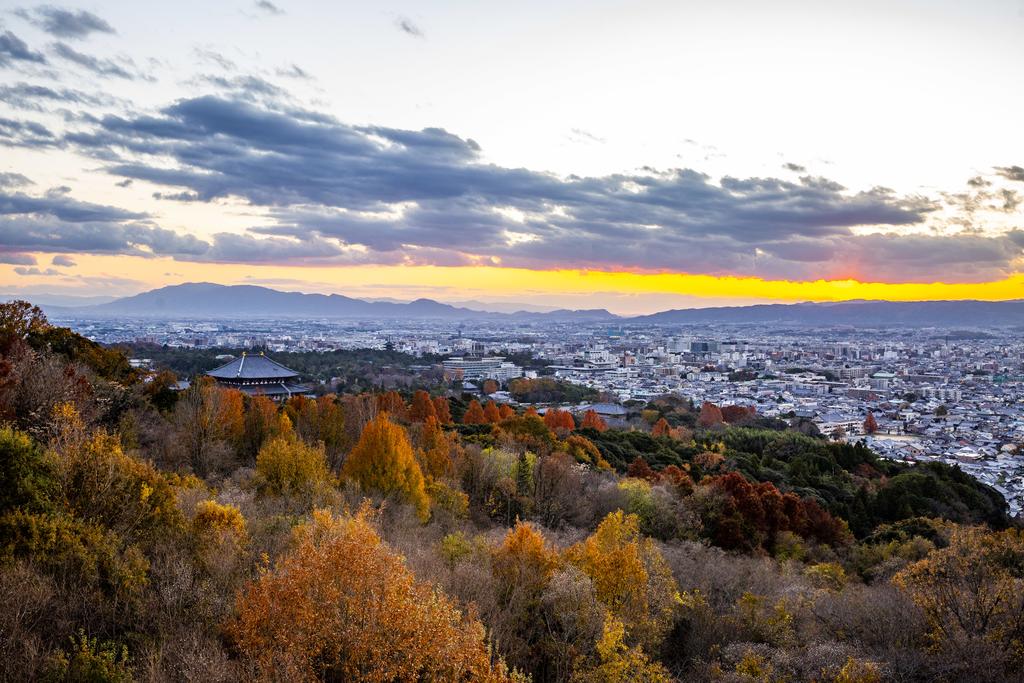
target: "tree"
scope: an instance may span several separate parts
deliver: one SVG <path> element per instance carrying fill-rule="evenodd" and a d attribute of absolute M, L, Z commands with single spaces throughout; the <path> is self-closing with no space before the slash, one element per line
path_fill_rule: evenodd
<path fill-rule="evenodd" d="M 0 303 L 0 354 L 5 355 L 10 353 L 14 345 L 25 340 L 29 334 L 45 330 L 49 325 L 45 316 L 40 308 L 22 300 Z"/>
<path fill-rule="evenodd" d="M 498 391 L 500 387 L 497 381 L 493 379 L 485 379 L 482 385 L 482 392 L 486 395 L 490 395 Z"/>
<path fill-rule="evenodd" d="M 495 402 L 492 400 L 487 403 L 484 409 L 485 420 L 489 423 L 494 424 L 501 421 L 501 414 Z"/>
<path fill-rule="evenodd" d="M 623 623 L 630 642 L 639 644 L 651 651 L 656 651 L 671 627 L 678 600 L 677 587 L 667 564 L 652 540 L 641 535 L 639 516 L 618 510 L 607 515 L 591 536 L 566 550 L 566 559 L 588 575 L 593 582 L 597 597 L 608 609 L 612 615 Z"/>
<path fill-rule="evenodd" d="M 865 420 L 864 419 L 863 427 L 865 434 L 874 435 L 878 430 L 878 424 L 872 412 L 869 411 Z"/>
<path fill-rule="evenodd" d="M 335 517 L 328 511 L 315 511 L 312 521 L 296 530 L 296 547 L 243 591 L 237 600 L 237 617 L 230 622 L 227 630 L 241 655 L 256 667 L 259 679 L 305 681 L 343 680 L 385 682 L 404 680 L 478 680 L 496 683 L 511 680 L 501 662 L 491 662 L 482 625 L 474 619 L 465 617 L 445 595 L 427 583 L 417 582 L 401 556 L 389 549 L 373 529 L 364 510 L 355 516 Z"/>
<path fill-rule="evenodd" d="M 666 437 L 671 435 L 671 428 L 666 419 L 662 416 L 652 428 L 651 435 L 655 437 Z"/>
<path fill-rule="evenodd" d="M 575 429 L 575 422 L 571 413 L 552 407 L 545 412 L 544 419 L 545 424 L 553 431 L 571 431 Z"/>
<path fill-rule="evenodd" d="M 706 401 L 702 404 L 698 420 L 701 427 L 709 427 L 720 424 L 724 421 L 723 415 L 721 409 L 713 403 Z"/>
<path fill-rule="evenodd" d="M 364 490 L 380 492 L 385 495 L 395 494 L 415 508 L 418 516 L 424 522 L 429 516 L 429 501 L 425 490 L 423 474 L 416 461 L 405 431 L 402 427 L 391 422 L 385 413 L 381 413 L 364 429 L 357 444 L 346 460 L 342 470 L 343 477 L 357 482 Z"/>
<path fill-rule="evenodd" d="M 408 409 L 401 395 L 396 391 L 389 391 L 377 396 L 377 401 L 378 411 L 385 412 L 400 420 L 405 419 Z"/>
<path fill-rule="evenodd" d="M 412 402 L 409 413 L 409 419 L 413 422 L 424 422 L 430 417 L 437 417 L 437 410 L 429 394 L 423 390 L 417 390 L 413 396 Z"/>
<path fill-rule="evenodd" d="M 599 432 L 603 432 L 607 430 L 607 423 L 592 409 L 588 409 L 584 414 L 583 418 L 580 425 L 581 430 L 587 428 L 594 429 Z"/>
<path fill-rule="evenodd" d="M 1024 639 L 1024 533 L 1019 528 L 993 532 L 980 527 L 959 527 L 953 531 L 948 547 L 934 550 L 926 557 L 901 571 L 894 579 L 894 583 L 904 590 L 925 613 L 931 628 L 931 637 L 938 647 L 956 652 L 977 653 L 980 645 L 995 664 L 1000 652 L 1015 660 L 1016 667 L 1024 663 L 1024 654 L 1019 646 Z"/>
<path fill-rule="evenodd" d="M 499 417 L 501 421 L 503 421 L 515 417 L 516 413 L 508 404 L 502 403 L 499 407 Z"/>
<path fill-rule="evenodd" d="M 19 508 L 40 511 L 48 507 L 48 499 L 52 492 L 53 482 L 53 473 L 42 449 L 37 446 L 29 436 L 8 426 L 0 426 L 0 514 L 14 508 Z"/>
<path fill-rule="evenodd" d="M 279 496 L 285 495 L 311 497 L 323 493 L 334 485 L 334 479 L 328 467 L 323 445 L 311 446 L 298 439 L 294 434 L 273 437 L 263 445 L 256 458 L 257 487 L 263 494 Z"/>
<path fill-rule="evenodd" d="M 673 679 L 665 667 L 649 658 L 640 647 L 628 647 L 625 642 L 625 627 L 621 621 L 610 615 L 606 616 L 602 634 L 596 645 L 596 657 L 589 667 L 576 669 L 571 679 L 571 683 L 617 683 L 623 681 L 634 683 L 670 683 Z"/>
<path fill-rule="evenodd" d="M 463 417 L 463 424 L 485 424 L 487 421 L 485 414 L 479 402 L 474 399 L 470 403 Z"/>
<path fill-rule="evenodd" d="M 452 423 L 452 419 L 449 402 L 447 398 L 443 396 L 438 396 L 433 398 L 433 401 L 437 417 L 440 424 L 445 425 Z"/>
<path fill-rule="evenodd" d="M 435 416 L 429 416 L 423 425 L 420 436 L 421 449 L 419 451 L 419 459 L 423 473 L 428 478 L 436 479 L 445 476 L 451 468 L 452 464 L 451 452 L 455 444 L 452 437 L 445 433 Z"/>

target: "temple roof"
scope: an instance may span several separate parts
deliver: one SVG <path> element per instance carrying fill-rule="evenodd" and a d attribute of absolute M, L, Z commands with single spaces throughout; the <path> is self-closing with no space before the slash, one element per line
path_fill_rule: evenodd
<path fill-rule="evenodd" d="M 298 373 L 272 360 L 261 353 L 257 355 L 248 355 L 244 353 L 241 357 L 236 358 L 206 373 L 208 376 L 224 380 L 253 380 L 264 379 L 285 380 L 297 377 Z"/>

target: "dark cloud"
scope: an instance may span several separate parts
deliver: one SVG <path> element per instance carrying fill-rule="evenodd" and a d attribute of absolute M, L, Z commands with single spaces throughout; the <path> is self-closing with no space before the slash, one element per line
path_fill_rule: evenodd
<path fill-rule="evenodd" d="M 406 17 L 400 17 L 395 21 L 396 25 L 400 30 L 409 35 L 415 37 L 420 38 L 424 37 L 424 35 L 420 28 L 410 19 Z"/>
<path fill-rule="evenodd" d="M 7 172 L 0 172 L 0 189 L 22 187 L 32 185 L 33 183 L 29 178 L 19 173 Z"/>
<path fill-rule="evenodd" d="M 16 267 L 13 269 L 18 275 L 25 276 L 54 276 L 62 274 L 57 269 L 49 268 L 42 270 L 36 267 Z"/>
<path fill-rule="evenodd" d="M 56 135 L 43 125 L 35 121 L 19 120 L 0 117 L 0 146 L 14 146 L 34 148 L 43 148 L 61 146 L 62 142 L 58 139 Z"/>
<path fill-rule="evenodd" d="M 1024 167 L 1013 165 L 1015 166 L 1001 167 L 996 167 L 997 174 L 1009 180 L 1015 181 L 1024 182 Z"/>
<path fill-rule="evenodd" d="M 102 33 L 111 34 L 115 33 L 113 27 L 102 18 L 90 12 L 82 10 L 70 10 L 50 5 L 43 5 L 31 11 L 18 11 L 19 15 L 27 19 L 46 32 L 56 37 L 70 39 L 83 39 L 94 33 Z"/>
<path fill-rule="evenodd" d="M 0 251 L 0 264 L 4 264 L 24 266 L 31 266 L 36 265 L 37 262 L 34 256 L 29 254 L 6 252 Z"/>
<path fill-rule="evenodd" d="M 218 51 L 208 48 L 196 47 L 193 52 L 201 61 L 210 63 L 219 67 L 224 70 L 233 71 L 237 69 L 237 65 L 230 59 Z"/>
<path fill-rule="evenodd" d="M 284 10 L 268 0 L 258 0 L 253 4 L 257 9 L 272 15 L 280 15 L 284 14 Z"/>
<path fill-rule="evenodd" d="M 0 67 L 6 67 L 11 65 L 15 62 L 26 62 L 40 64 L 46 64 L 46 59 L 44 55 L 29 48 L 26 43 L 13 33 L 9 31 L 4 31 L 0 36 Z"/>
<path fill-rule="evenodd" d="M 51 263 L 53 266 L 68 267 L 73 267 L 77 265 L 75 261 L 71 257 L 64 255 L 56 255 L 51 259 Z"/>
<path fill-rule="evenodd" d="M 793 163 L 785 162 L 782 167 L 786 170 L 798 173 L 806 173 L 806 167 Z"/>
<path fill-rule="evenodd" d="M 99 76 L 135 80 L 142 77 L 132 68 L 130 60 L 124 59 L 121 64 L 113 60 L 100 58 L 80 52 L 62 42 L 53 43 L 52 50 L 56 56 L 78 65 Z"/>
<path fill-rule="evenodd" d="M 41 112 L 47 110 L 46 104 L 101 106 L 111 104 L 114 99 L 104 95 L 87 93 L 80 90 L 64 88 L 53 88 L 45 86 L 20 82 L 12 85 L 0 86 L 0 101 L 13 108 L 24 110 Z"/>
<path fill-rule="evenodd" d="M 177 201 L 241 200 L 264 210 L 269 221 L 242 234 L 220 233 L 203 240 L 158 228 L 145 216 L 79 203 L 66 196 L 7 195 L 3 200 L 16 209 L 0 226 L 0 243 L 20 251 L 162 254 L 195 261 L 255 263 L 495 264 L 536 268 L 630 269 L 789 278 L 854 277 L 863 280 L 970 280 L 995 277 L 1019 270 L 1023 252 L 1016 234 L 921 234 L 942 205 L 924 197 L 902 195 L 882 187 L 856 192 L 828 178 L 804 175 L 796 179 L 713 177 L 690 169 L 651 170 L 594 177 L 564 176 L 485 163 L 478 143 L 438 128 L 415 130 L 348 125 L 325 113 L 294 107 L 282 91 L 242 76 L 206 80 L 232 93 L 183 99 L 156 113 L 83 118 L 75 130 L 49 144 L 68 144 L 96 159 L 123 183 L 139 179 L 159 186 L 154 197 Z M 1003 194 L 986 187 L 985 207 L 1018 207 L 1017 194 Z"/>

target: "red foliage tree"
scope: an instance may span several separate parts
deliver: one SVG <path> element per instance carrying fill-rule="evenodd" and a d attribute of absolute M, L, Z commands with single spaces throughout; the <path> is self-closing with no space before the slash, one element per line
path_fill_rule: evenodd
<path fill-rule="evenodd" d="M 709 427 L 720 424 L 724 421 L 723 415 L 721 409 L 713 403 L 705 401 L 702 405 L 699 417 L 699 424 L 703 427 Z"/>
<path fill-rule="evenodd" d="M 446 397 L 441 396 L 433 397 L 433 402 L 437 418 L 440 424 L 450 424 L 452 420 L 449 401 Z"/>
<path fill-rule="evenodd" d="M 863 429 L 865 433 L 870 435 L 876 433 L 878 429 L 878 425 L 877 421 L 872 412 L 869 412 L 863 424 Z"/>
<path fill-rule="evenodd" d="M 748 420 L 756 415 L 756 409 L 752 407 L 741 406 L 737 405 L 728 405 L 721 408 L 722 417 L 724 422 L 731 424 L 743 422 Z"/>
<path fill-rule="evenodd" d="M 652 428 L 651 435 L 655 437 L 663 437 L 670 436 L 671 432 L 671 428 L 666 419 L 662 416 L 655 424 Z"/>
<path fill-rule="evenodd" d="M 501 421 L 501 415 L 499 409 L 494 401 L 489 401 L 484 408 L 484 414 L 486 422 L 493 424 Z"/>

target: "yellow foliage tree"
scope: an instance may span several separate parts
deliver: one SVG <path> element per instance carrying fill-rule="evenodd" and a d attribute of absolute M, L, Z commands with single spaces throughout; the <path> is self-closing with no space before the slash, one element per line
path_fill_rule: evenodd
<path fill-rule="evenodd" d="M 677 587 L 666 562 L 651 540 L 640 535 L 640 517 L 619 510 L 606 516 L 594 533 L 584 541 L 571 547 L 566 551 L 567 559 L 592 579 L 597 597 L 624 626 L 630 641 L 641 645 L 649 651 L 655 651 L 671 627 L 674 613 L 680 601 Z"/>
<path fill-rule="evenodd" d="M 572 677 L 572 683 L 616 683 L 627 681 L 634 683 L 670 683 L 672 678 L 668 671 L 660 664 L 650 659 L 640 647 L 628 647 L 625 642 L 625 629 L 623 623 L 611 616 L 606 616 L 602 635 L 596 644 L 597 659 L 591 666 L 577 670 Z"/>
<path fill-rule="evenodd" d="M 313 496 L 324 492 L 334 485 L 334 478 L 328 467 L 323 445 L 311 446 L 301 441 L 293 433 L 289 432 L 284 435 L 274 437 L 265 443 L 258 453 L 256 461 L 257 487 L 262 494 L 279 495 Z M 281 420 L 288 420 L 285 415 Z"/>
<path fill-rule="evenodd" d="M 391 422 L 385 413 L 381 413 L 365 427 L 358 442 L 344 463 L 342 474 L 344 478 L 357 482 L 364 490 L 377 491 L 386 495 L 395 494 L 414 506 L 420 519 L 424 521 L 429 518 L 429 502 L 425 489 L 423 474 L 415 458 L 405 431 L 402 427 Z"/>
<path fill-rule="evenodd" d="M 236 617 L 226 628 L 242 656 L 254 665 L 259 679 L 298 681 L 470 681 L 500 682 L 512 680 L 501 662 L 492 662 L 485 642 L 483 625 L 463 615 L 445 595 L 424 582 L 417 582 L 401 556 L 390 550 L 373 529 L 363 510 L 355 516 L 334 517 L 329 511 L 316 511 L 311 522 L 297 529 L 295 549 L 280 558 L 273 570 L 262 575 L 238 596 Z"/>
<path fill-rule="evenodd" d="M 971 642 L 989 645 L 1016 658 L 1019 664 L 1024 656 L 1024 531 L 1017 529 L 993 532 L 980 527 L 963 527 L 953 530 L 948 547 L 931 551 L 928 556 L 904 569 L 894 577 L 894 583 L 906 591 L 923 610 L 931 627 L 931 635 L 937 646 L 955 648 L 961 645 L 970 646 Z"/>

